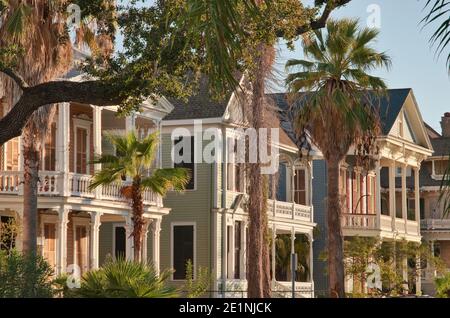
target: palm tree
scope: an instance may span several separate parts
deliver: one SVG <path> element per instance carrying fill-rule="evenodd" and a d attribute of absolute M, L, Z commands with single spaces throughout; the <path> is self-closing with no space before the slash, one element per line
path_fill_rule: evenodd
<path fill-rule="evenodd" d="M 345 19 L 340 21 L 331 21 L 327 23 L 326 32 L 316 31 L 303 40 L 304 55 L 308 59 L 288 61 L 286 66 L 289 70 L 299 69 L 288 75 L 286 81 L 290 91 L 294 94 L 309 91 L 302 106 L 298 111 L 295 122 L 296 132 L 301 138 L 308 134 L 321 151 L 327 164 L 327 177 L 328 193 L 327 202 L 329 287 L 331 296 L 344 297 L 343 239 L 340 218 L 342 210 L 339 189 L 339 169 L 351 146 L 356 143 L 367 143 L 361 149 L 375 149 L 373 144 L 378 128 L 378 116 L 368 89 L 380 94 L 385 91 L 386 85 L 382 79 L 369 75 L 368 72 L 379 67 L 390 67 L 390 58 L 384 53 L 378 52 L 369 45 L 377 38 L 378 31 L 374 29 L 366 29 L 358 30 L 358 20 Z"/>
<path fill-rule="evenodd" d="M 189 181 L 190 177 L 190 173 L 187 169 L 181 168 L 175 168 L 159 169 L 153 167 L 157 153 L 158 141 L 158 132 L 150 134 L 142 140 L 138 140 L 134 131 L 130 131 L 127 135 L 111 134 L 108 137 L 116 150 L 116 155 L 103 154 L 92 163 L 102 164 L 102 169 L 94 175 L 90 185 L 91 190 L 103 185 L 115 183 L 122 185 L 121 191 L 122 195 L 131 201 L 133 228 L 132 234 L 134 243 L 134 257 L 135 261 L 140 261 L 140 254 L 142 238 L 142 230 L 144 223 L 143 212 L 143 191 L 147 189 L 164 196 L 171 189 L 179 191 L 183 190 Z"/>

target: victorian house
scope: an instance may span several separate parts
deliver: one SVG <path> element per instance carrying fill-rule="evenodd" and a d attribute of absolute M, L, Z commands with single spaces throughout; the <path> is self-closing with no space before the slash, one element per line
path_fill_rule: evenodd
<path fill-rule="evenodd" d="M 116 117 L 118 106 L 102 107 L 72 103 L 62 103 L 57 105 L 57 112 L 44 148 L 41 153 L 38 192 L 38 249 L 54 268 L 56 274 L 68 272 L 82 272 L 97 268 L 109 258 L 122 257 L 133 258 L 131 210 L 130 205 L 121 194 L 119 185 L 104 186 L 92 191 L 88 189 L 92 175 L 101 167 L 91 164 L 95 154 L 106 153 L 114 154 L 115 150 L 105 136 L 107 132 L 136 130 L 141 135 L 160 129 L 161 121 L 172 109 L 170 104 L 163 97 L 157 105 L 145 102 L 141 105 L 142 111 L 124 118 Z M 6 142 L 0 149 L 0 214 L 2 223 L 6 223 L 13 219 L 20 225 L 23 213 L 23 158 L 21 148 L 21 137 Z M 158 270 L 160 249 L 159 240 L 162 220 L 171 210 L 163 206 L 162 197 L 147 190 L 144 195 L 144 216 L 148 221 L 142 253 L 142 258 L 152 260 Z M 81 81 L 83 76 L 76 71 L 71 71 L 65 79 L 72 81 Z M 8 112 L 8 105 L 0 104 L 0 117 Z M 15 240 L 15 246 L 20 250 L 22 242 L 20 232 Z"/>

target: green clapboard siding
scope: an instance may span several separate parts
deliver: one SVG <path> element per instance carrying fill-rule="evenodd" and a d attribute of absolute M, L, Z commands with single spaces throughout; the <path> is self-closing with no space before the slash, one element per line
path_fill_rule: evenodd
<path fill-rule="evenodd" d="M 171 224 L 174 222 L 195 222 L 196 226 L 196 266 L 210 268 L 210 252 L 211 248 L 210 231 L 210 221 L 212 202 L 212 165 L 203 163 L 197 163 L 195 175 L 196 177 L 196 189 L 181 193 L 169 192 L 164 200 L 164 206 L 172 209 L 169 215 L 163 217 L 162 221 L 160 258 L 162 270 L 171 268 L 170 242 L 171 232 Z M 171 139 L 170 134 L 162 134 L 162 161 L 163 167 L 171 167 Z"/>

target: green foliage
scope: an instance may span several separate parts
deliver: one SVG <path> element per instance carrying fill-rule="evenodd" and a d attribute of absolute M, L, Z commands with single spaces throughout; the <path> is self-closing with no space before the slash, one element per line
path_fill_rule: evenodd
<path fill-rule="evenodd" d="M 6 222 L 4 222 L 0 223 L 0 250 L 8 251 L 12 251 L 14 249 L 15 245 L 15 241 L 20 232 L 20 227 L 15 218 L 11 218 Z"/>
<path fill-rule="evenodd" d="M 440 298 L 450 298 L 450 273 L 447 273 L 441 277 L 437 277 L 435 280 L 436 288 L 436 296 Z"/>
<path fill-rule="evenodd" d="M 446 0 L 427 0 L 425 7 L 430 9 L 426 16 L 422 19 L 421 23 L 424 23 L 424 26 L 437 22 L 440 23 L 430 39 L 431 45 L 437 45 L 436 51 L 438 55 L 442 54 L 443 52 L 450 43 L 450 1 Z M 450 72 L 450 52 L 447 58 L 447 65 Z"/>
<path fill-rule="evenodd" d="M 4 251 L 0 251 L 0 298 L 34 298 L 38 297 L 43 298 L 52 297 L 53 293 L 51 279 L 53 272 L 51 267 L 41 256 L 23 255 L 14 250 L 8 253 Z"/>
<path fill-rule="evenodd" d="M 212 278 L 207 268 L 199 267 L 197 272 L 196 279 L 194 279 L 194 271 L 192 262 L 189 259 L 186 264 L 186 282 L 184 286 L 184 290 L 187 298 L 198 298 L 204 296 L 211 284 Z"/>
<path fill-rule="evenodd" d="M 178 293 L 175 288 L 167 286 L 167 281 L 171 275 L 171 271 L 164 271 L 158 275 L 152 265 L 120 259 L 115 261 L 109 261 L 99 269 L 87 272 L 82 276 L 80 288 L 64 289 L 64 297 L 85 298 L 170 298 L 177 297 Z M 64 280 L 64 277 L 60 277 L 60 282 Z"/>
<path fill-rule="evenodd" d="M 117 151 L 116 156 L 110 155 L 102 155 L 93 162 L 102 164 L 102 170 L 95 174 L 89 188 L 93 189 L 103 184 L 107 184 L 116 183 L 123 184 L 124 177 L 129 177 L 135 182 L 139 181 L 138 186 L 142 189 L 149 189 L 158 194 L 165 195 L 168 190 L 182 190 L 190 180 L 189 171 L 181 168 L 161 169 L 155 169 L 151 170 L 157 153 L 158 139 L 158 132 L 149 135 L 142 140 L 138 140 L 135 132 L 130 132 L 126 136 L 118 135 L 107 135 Z M 150 176 L 147 176 L 149 170 L 153 171 Z"/>

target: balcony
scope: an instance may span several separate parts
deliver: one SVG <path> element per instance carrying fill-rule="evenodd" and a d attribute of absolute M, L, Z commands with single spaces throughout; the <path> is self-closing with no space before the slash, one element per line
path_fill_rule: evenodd
<path fill-rule="evenodd" d="M 267 200 L 268 204 L 267 213 L 271 219 L 277 219 L 280 221 L 286 220 L 295 221 L 306 222 L 313 223 L 313 208 L 309 206 L 302 205 L 291 202 L 286 202 L 274 200 Z M 240 202 L 248 199 L 248 195 L 243 193 L 235 192 L 231 191 L 227 191 L 227 207 L 231 208 L 235 208 L 240 205 Z"/>
<path fill-rule="evenodd" d="M 113 201 L 127 202 L 121 194 L 120 190 L 122 186 L 118 184 L 113 184 L 99 187 L 98 190 L 89 190 L 89 186 L 92 176 L 90 175 L 49 171 L 39 171 L 38 195 L 49 197 L 77 197 Z M 0 195 L 23 195 L 23 171 L 0 171 Z M 146 190 L 143 195 L 144 199 L 144 204 L 158 206 L 162 206 L 162 198 L 151 191 Z"/>
<path fill-rule="evenodd" d="M 341 220 L 341 225 L 345 236 L 378 236 L 382 238 L 394 238 L 403 239 L 401 238 L 410 239 L 420 239 L 420 236 L 418 222 L 414 221 L 397 218 L 395 220 L 395 226 L 393 226 L 392 216 L 381 215 L 378 222 L 376 214 L 357 214 L 343 213 Z"/>
<path fill-rule="evenodd" d="M 450 219 L 423 219 L 425 220 L 421 220 L 421 229 L 424 230 L 428 231 L 437 230 L 450 230 Z"/>

